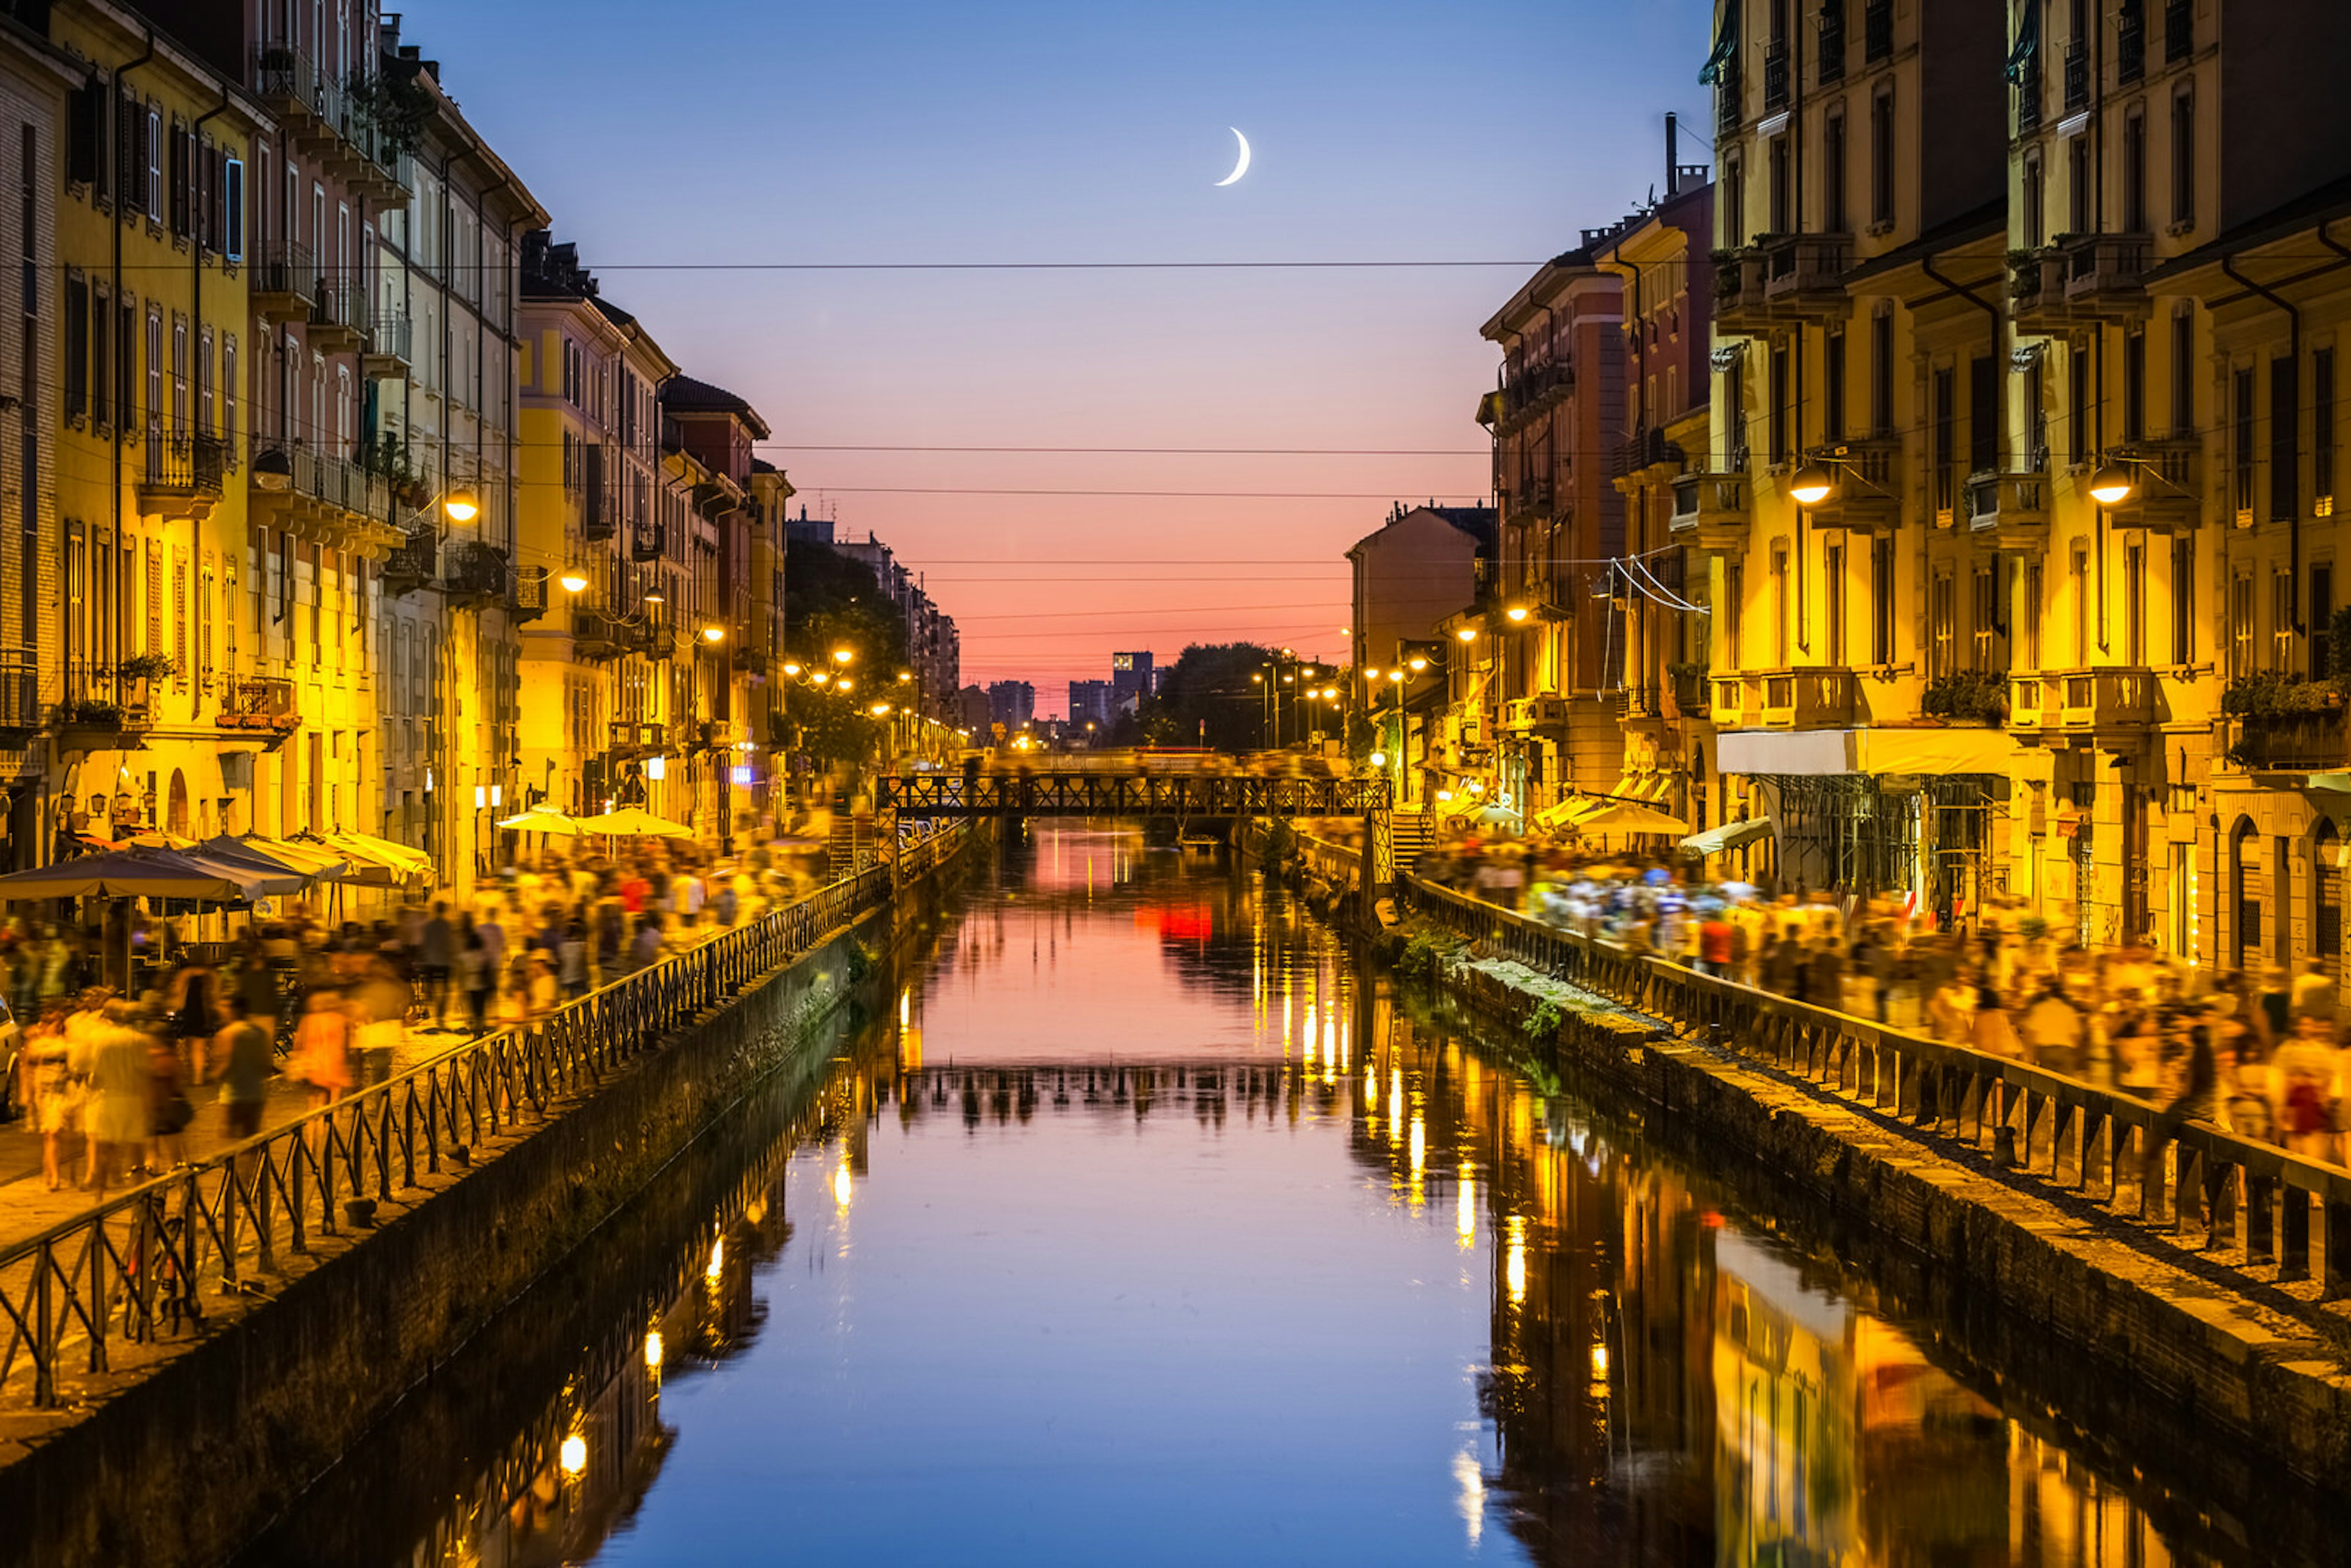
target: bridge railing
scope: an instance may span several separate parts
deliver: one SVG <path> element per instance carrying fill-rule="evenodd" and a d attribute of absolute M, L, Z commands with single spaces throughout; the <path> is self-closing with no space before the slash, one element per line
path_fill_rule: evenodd
<path fill-rule="evenodd" d="M 557 1097 L 591 1088 L 700 1013 L 800 955 L 891 894 L 893 872 L 879 866 L 827 885 L 690 950 L 616 980 L 534 1021 L 489 1032 L 395 1077 L 287 1123 L 191 1166 L 136 1186 L 76 1217 L 0 1249 L 0 1406 L 55 1406 L 72 1368 L 103 1375 L 117 1346 L 154 1341 L 201 1323 L 207 1291 L 234 1290 L 352 1222 L 343 1207 L 353 1200 L 385 1200 L 469 1159 L 480 1143 L 544 1115 Z M 901 871 L 900 883 L 932 868 L 967 835 L 957 832 L 928 840 L 921 871 Z"/>
<path fill-rule="evenodd" d="M 2012 1138 L 2016 1169 L 2125 1218 L 2162 1223 L 2200 1255 L 2243 1273 L 2248 1283 L 2303 1281 L 2313 1273 L 2313 1225 L 2318 1226 L 2325 1296 L 2351 1293 L 2351 1170 L 2195 1120 L 2176 1129 L 2176 1158 L 2146 1157 L 2160 1113 L 2153 1103 L 2061 1072 L 1772 995 L 1672 961 L 1531 919 L 1409 875 L 1399 879 L 1405 901 L 1500 956 L 1520 962 L 1812 1083 L 1832 1096 L 1907 1122 L 1919 1134 L 1980 1153 L 2006 1155 Z"/>
<path fill-rule="evenodd" d="M 1083 772 L 965 776 L 940 771 L 885 777 L 877 782 L 876 807 L 913 818 L 1004 815 L 1234 817 L 1359 816 L 1392 809 L 1389 782 L 1382 778 L 1324 779 L 1238 775 L 1105 774 Z"/>

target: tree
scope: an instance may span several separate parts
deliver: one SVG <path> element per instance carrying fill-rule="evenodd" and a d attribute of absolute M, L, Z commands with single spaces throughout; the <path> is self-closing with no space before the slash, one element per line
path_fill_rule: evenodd
<path fill-rule="evenodd" d="M 820 545 L 795 539 L 787 542 L 785 619 L 788 644 L 804 664 L 821 666 L 837 646 L 853 647 L 864 669 L 889 673 L 860 679 L 860 685 L 883 684 L 907 663 L 907 635 L 904 618 L 881 591 L 872 569 Z"/>
<path fill-rule="evenodd" d="M 1254 643 L 1189 644 L 1161 676 L 1157 693 L 1139 703 L 1137 719 L 1143 737 L 1152 745 L 1189 747 L 1205 744 L 1227 752 L 1261 749 L 1266 740 L 1264 686 L 1250 678 L 1274 659 L 1272 651 Z"/>

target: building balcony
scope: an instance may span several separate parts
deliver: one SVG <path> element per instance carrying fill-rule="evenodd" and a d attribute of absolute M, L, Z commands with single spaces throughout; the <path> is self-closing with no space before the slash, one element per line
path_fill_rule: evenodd
<path fill-rule="evenodd" d="M 1712 551 L 1742 551 L 1748 544 L 1750 518 L 1748 485 L 1744 473 L 1699 471 L 1678 474 L 1673 479 L 1674 507 L 1669 519 L 1669 532 L 1677 541 Z"/>
<path fill-rule="evenodd" d="M 2201 440 L 2192 437 L 2143 444 L 2124 455 L 2130 458 L 2137 485 L 2130 501 L 2109 511 L 2113 526 L 2174 533 L 2195 528 L 2201 521 L 2203 502 Z"/>
<path fill-rule="evenodd" d="M 595 476 L 600 465 L 590 464 L 590 478 L 579 488 L 580 535 L 584 541 L 593 543 L 607 541 L 614 537 L 621 514 L 620 497 L 617 486 Z M 593 455 L 601 449 L 591 445 L 588 450 Z"/>
<path fill-rule="evenodd" d="M 316 60 L 285 47 L 268 46 L 256 50 L 254 89 L 270 110 L 289 139 L 315 146 L 329 135 L 327 118 L 337 107 L 340 94 Z"/>
<path fill-rule="evenodd" d="M 406 377 L 412 370 L 413 324 L 406 311 L 380 307 L 371 312 L 366 346 L 361 355 L 362 373 L 371 379 L 395 380 Z"/>
<path fill-rule="evenodd" d="M 660 724 L 636 721 L 613 721 L 610 727 L 611 744 L 608 752 L 616 761 L 624 761 L 662 751 L 667 743 L 667 727 Z"/>
<path fill-rule="evenodd" d="M 154 722 L 151 676 L 126 674 L 111 664 L 77 661 L 67 665 L 66 694 L 56 713 L 61 750 L 131 749 L 142 747 Z"/>
<path fill-rule="evenodd" d="M 370 301 L 363 285 L 356 279 L 321 279 L 317 285 L 308 319 L 308 346 L 315 352 L 329 354 L 358 351 L 366 346 L 369 334 Z"/>
<path fill-rule="evenodd" d="M 315 259 L 306 246 L 281 241 L 257 246 L 246 262 L 251 308 L 256 315 L 273 324 L 308 319 L 320 280 Z"/>
<path fill-rule="evenodd" d="M 1836 481 L 1831 497 L 1810 511 L 1814 527 L 1867 532 L 1889 530 L 1900 526 L 1905 476 L 1902 441 L 1896 436 L 1848 443 L 1824 455 Z"/>
<path fill-rule="evenodd" d="M 251 520 L 334 549 L 351 550 L 371 559 L 387 562 L 395 551 L 413 543 L 411 534 L 392 523 L 396 506 L 390 479 L 358 464 L 298 445 L 288 448 L 257 443 L 248 503 Z"/>
<path fill-rule="evenodd" d="M 1761 333 L 1785 325 L 1818 323 L 1844 319 L 1852 307 L 1842 279 L 1851 265 L 1851 236 L 1844 234 L 1782 234 L 1759 236 L 1754 244 L 1717 255 L 1715 326 L 1729 333 Z"/>
<path fill-rule="evenodd" d="M 2073 41 L 2066 46 L 2063 62 L 2064 99 L 2065 113 L 2072 113 L 2088 107 L 2090 86 L 2090 71 L 2087 52 L 2081 41 Z"/>
<path fill-rule="evenodd" d="M 1661 428 L 1651 426 L 1619 445 L 1613 456 L 1613 476 L 1621 479 L 1641 476 L 1654 470 L 1678 470 L 1686 458 L 1678 445 L 1666 438 Z"/>
<path fill-rule="evenodd" d="M 380 580 L 383 592 L 395 598 L 410 593 L 432 581 L 436 574 L 437 538 L 433 528 L 427 526 L 405 531 L 402 542 L 391 551 L 383 565 Z"/>
<path fill-rule="evenodd" d="M 1855 723 L 1859 703 L 1856 685 L 1851 670 L 1824 667 L 1719 674 L 1713 677 L 1712 721 L 1719 727 L 1798 730 L 1848 727 Z"/>
<path fill-rule="evenodd" d="M 1666 694 L 1667 698 L 1668 716 L 1694 720 L 1705 720 L 1710 717 L 1709 677 L 1703 666 L 1693 664 L 1667 665 Z"/>
<path fill-rule="evenodd" d="M 2150 253 L 2150 242 L 2145 235 L 2085 234 L 2060 236 L 2053 244 L 2011 257 L 2011 297 L 2016 329 L 2021 333 L 2044 335 L 2063 333 L 2085 325 L 2145 319 L 2151 306 L 2143 281 Z"/>
<path fill-rule="evenodd" d="M 274 749 L 301 726 L 296 685 L 289 679 L 277 677 L 225 677 L 214 724 L 225 735 L 252 736 L 264 741 L 266 749 Z"/>
<path fill-rule="evenodd" d="M 1875 63 L 1891 58 L 1894 51 L 1893 0 L 1865 0 L 1864 12 L 1865 61 Z"/>
<path fill-rule="evenodd" d="M 571 639 L 574 657 L 582 661 L 600 662 L 619 657 L 631 646 L 630 629 L 606 612 L 584 607 L 575 607 L 571 613 Z"/>
<path fill-rule="evenodd" d="M 512 571 L 512 596 L 507 609 L 517 624 L 526 623 L 544 618 L 549 609 L 549 595 L 550 573 L 547 567 L 518 567 Z"/>
<path fill-rule="evenodd" d="M 1967 482 L 1968 520 L 1972 537 L 1990 539 L 1996 549 L 2045 549 L 2049 543 L 2049 482 L 2046 474 L 1982 471 L 1970 476 Z"/>
<path fill-rule="evenodd" d="M 666 552 L 666 528 L 663 523 L 638 526 L 631 531 L 630 554 L 632 561 L 648 562 L 662 559 Z"/>
<path fill-rule="evenodd" d="M 145 465 L 135 492 L 139 516 L 170 521 L 204 521 L 222 498 L 227 451 L 225 442 L 209 435 L 177 434 L 166 436 L 152 434 L 144 444 Z"/>
<path fill-rule="evenodd" d="M 2252 772 L 2304 774 L 2337 771 L 2351 766 L 2351 750 L 2346 750 L 2346 710 L 2336 707 L 2324 710 L 2244 716 L 2232 721 L 2235 737 L 2228 751 L 2228 760 Z"/>
<path fill-rule="evenodd" d="M 477 539 L 458 540 L 449 549 L 443 587 L 453 607 L 480 609 L 504 603 L 507 598 L 510 574 L 506 551 Z"/>
<path fill-rule="evenodd" d="M 25 737 L 43 727 L 44 717 L 39 702 L 37 668 L 30 653 L 19 650 L 0 653 L 0 735 L 20 745 Z"/>
<path fill-rule="evenodd" d="M 1507 434 L 1520 427 L 1565 399 L 1573 392 L 1575 382 L 1573 365 L 1562 361 L 1523 369 L 1507 377 L 1494 397 L 1486 406 L 1490 428 L 1498 434 Z"/>
<path fill-rule="evenodd" d="M 2146 667 L 2110 666 L 2097 669 L 2014 674 L 2010 677 L 2009 728 L 2015 730 L 2089 734 L 2133 730 L 2153 723 L 2156 716 L 2156 676 Z"/>

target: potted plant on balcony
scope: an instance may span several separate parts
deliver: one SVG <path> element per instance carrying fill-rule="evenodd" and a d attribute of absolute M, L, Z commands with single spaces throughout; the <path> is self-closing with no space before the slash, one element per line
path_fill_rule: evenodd
<path fill-rule="evenodd" d="M 2022 299 L 2037 298 L 2042 289 L 2042 275 L 2039 254 L 2030 249 L 2012 248 L 2006 254 L 2011 277 L 2011 294 L 2012 298 Z"/>
<path fill-rule="evenodd" d="M 122 706 L 134 713 L 146 709 L 150 703 L 150 688 L 153 681 L 170 678 L 177 672 L 177 665 L 172 658 L 158 652 L 134 655 L 117 665 L 117 674 L 121 685 Z"/>
<path fill-rule="evenodd" d="M 1675 716 L 1687 719 L 1707 719 L 1710 715 L 1707 679 L 1709 667 L 1703 662 L 1680 661 L 1668 663 L 1666 667 L 1667 699 Z"/>
<path fill-rule="evenodd" d="M 416 468 L 410 445 L 397 434 L 386 434 L 365 441 L 360 447 L 360 462 L 367 471 L 385 478 L 396 501 L 412 511 L 423 507 L 430 501 L 429 488 Z"/>
<path fill-rule="evenodd" d="M 1920 709 L 1923 716 L 1962 724 L 2000 725 L 2007 717 L 2007 695 L 2004 677 L 1990 671 L 1959 671 L 1930 680 L 1922 693 Z"/>

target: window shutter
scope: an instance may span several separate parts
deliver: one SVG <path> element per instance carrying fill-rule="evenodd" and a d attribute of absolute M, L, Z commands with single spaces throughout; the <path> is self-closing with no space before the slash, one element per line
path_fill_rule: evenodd
<path fill-rule="evenodd" d="M 169 134 L 167 172 L 170 198 L 168 212 L 171 231 L 175 236 L 185 237 L 190 233 L 189 165 L 186 133 L 175 118 L 171 125 Z"/>
<path fill-rule="evenodd" d="M 146 612 L 146 651 L 158 653 L 164 652 L 163 601 L 164 580 L 162 561 L 159 548 L 152 539 L 145 545 Z"/>
<path fill-rule="evenodd" d="M 172 655 L 174 662 L 173 687 L 175 691 L 185 691 L 189 681 L 191 663 L 189 612 L 189 565 L 185 547 L 174 547 L 172 578 Z"/>
<path fill-rule="evenodd" d="M 99 161 L 99 128 L 102 119 L 102 89 L 93 80 L 71 91 L 68 102 L 67 177 L 71 183 L 96 183 Z"/>
<path fill-rule="evenodd" d="M 245 163 L 240 160 L 231 156 L 224 162 L 223 201 L 224 207 L 220 249 L 231 263 L 244 260 Z"/>
<path fill-rule="evenodd" d="M 143 141 L 145 120 L 143 110 L 127 94 L 118 94 L 115 99 L 115 191 L 126 213 L 143 206 L 143 191 L 139 180 L 139 171 L 143 168 Z"/>

